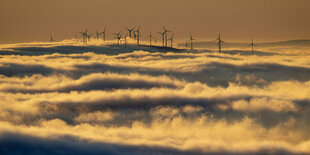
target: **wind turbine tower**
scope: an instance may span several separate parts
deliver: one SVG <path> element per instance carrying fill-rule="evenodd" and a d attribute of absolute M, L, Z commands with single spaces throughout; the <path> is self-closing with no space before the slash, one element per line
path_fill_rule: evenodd
<path fill-rule="evenodd" d="M 96 32 L 96 39 L 99 39 L 99 36 L 102 34 L 96 30 L 95 34 Z"/>
<path fill-rule="evenodd" d="M 187 40 L 185 44 L 187 50 L 188 47 L 188 42 Z"/>
<path fill-rule="evenodd" d="M 193 50 L 193 40 L 195 40 L 190 33 L 190 40 L 189 38 L 190 46 L 191 50 Z"/>
<path fill-rule="evenodd" d="M 91 37 L 93 34 L 94 33 L 87 35 L 87 38 L 89 42 L 91 38 Z"/>
<path fill-rule="evenodd" d="M 136 32 L 135 30 L 136 34 L 137 46 L 141 45 L 140 44 L 140 24 L 139 26 L 136 30 Z"/>
<path fill-rule="evenodd" d="M 218 42 L 219 51 L 218 49 L 218 53 L 219 52 L 223 51 L 220 49 L 222 49 L 222 45 L 223 41 L 221 38 L 220 32 L 217 40 Z"/>
<path fill-rule="evenodd" d="M 127 39 L 128 33 L 125 33 L 127 34 L 123 37 L 124 39 L 124 47 L 127 48 Z"/>
<path fill-rule="evenodd" d="M 50 42 L 54 42 L 55 40 L 53 38 L 52 34 L 50 34 Z"/>
<path fill-rule="evenodd" d="M 104 43 L 106 40 L 106 28 L 105 26 L 103 33 L 102 31 L 103 37 Z"/>
<path fill-rule="evenodd" d="M 164 35 L 165 37 L 165 32 L 157 32 L 162 35 L 162 47 L 166 46 L 165 45 L 165 40 Z"/>
<path fill-rule="evenodd" d="M 150 44 L 148 45 L 152 46 L 152 33 L 150 32 L 149 36 L 148 36 L 150 40 L 149 41 Z"/>
<path fill-rule="evenodd" d="M 169 39 L 171 44 L 170 47 L 173 48 L 174 37 L 174 33 L 173 33 L 170 39 Z"/>
<path fill-rule="evenodd" d="M 83 43 L 86 44 L 87 42 L 87 38 L 88 36 L 87 31 L 88 31 L 87 28 L 84 32 L 80 32 L 78 33 L 82 34 L 83 39 Z"/>
<path fill-rule="evenodd" d="M 167 33 L 172 31 L 167 30 L 163 25 L 164 32 L 163 32 L 165 36 L 165 47 L 169 46 L 166 44 L 168 44 Z"/>
<path fill-rule="evenodd" d="M 254 40 L 252 39 L 250 44 L 248 45 L 251 46 L 252 50 L 252 54 L 254 54 L 254 46 L 256 46 L 256 44 L 254 44 Z"/>
<path fill-rule="evenodd" d="M 119 33 L 112 33 L 116 36 L 115 37 L 117 40 L 118 41 L 117 44 L 119 46 L 121 38 L 122 38 L 121 34 L 121 30 Z"/>

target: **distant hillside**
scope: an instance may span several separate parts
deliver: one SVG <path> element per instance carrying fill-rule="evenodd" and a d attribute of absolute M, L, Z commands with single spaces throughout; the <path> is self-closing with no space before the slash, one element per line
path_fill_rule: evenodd
<path fill-rule="evenodd" d="M 257 45 L 268 46 L 310 46 L 310 40 L 304 39 L 300 40 L 291 40 L 279 42 L 261 43 Z"/>
<path fill-rule="evenodd" d="M 277 42 L 270 42 L 260 43 L 256 43 L 256 45 L 264 47 L 275 46 L 299 46 L 310 47 L 310 40 L 306 39 L 301 39 L 303 40 L 292 40 Z M 201 42 L 197 41 L 199 42 L 194 42 L 194 46 L 200 48 L 213 48 L 217 47 L 217 43 L 214 41 Z M 224 41 L 223 46 L 228 48 L 237 47 L 246 47 L 250 44 L 248 43 L 237 43 L 229 42 L 225 42 Z M 179 44 L 179 46 L 185 46 L 185 44 Z"/>

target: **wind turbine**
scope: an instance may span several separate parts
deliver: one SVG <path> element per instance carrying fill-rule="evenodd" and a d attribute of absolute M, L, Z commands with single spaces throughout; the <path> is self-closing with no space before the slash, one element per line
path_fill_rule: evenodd
<path fill-rule="evenodd" d="M 87 28 L 84 32 L 80 32 L 78 33 L 82 34 L 83 39 L 83 43 L 87 43 L 87 37 L 88 37 L 87 33 L 88 29 Z"/>
<path fill-rule="evenodd" d="M 113 33 L 113 35 L 117 36 L 121 36 L 119 35 L 123 32 L 121 31 L 117 32 L 119 33 Z"/>
<path fill-rule="evenodd" d="M 150 32 L 149 36 L 148 36 L 150 40 L 149 41 L 151 47 L 152 45 L 152 33 Z"/>
<path fill-rule="evenodd" d="M 118 41 L 117 45 L 119 46 L 121 38 L 122 38 L 121 34 L 121 30 L 119 33 L 112 33 L 116 36 L 115 37 Z"/>
<path fill-rule="evenodd" d="M 128 32 L 130 38 L 132 38 L 132 32 L 134 32 L 135 28 L 136 27 L 131 28 L 131 29 L 126 27 L 125 28 Z"/>
<path fill-rule="evenodd" d="M 128 33 L 125 33 L 127 34 L 123 37 L 124 39 L 124 45 L 126 49 L 127 47 L 127 39 Z"/>
<path fill-rule="evenodd" d="M 168 41 L 167 37 L 167 33 L 172 31 L 167 30 L 163 25 L 164 32 L 163 32 L 165 35 L 165 47 L 167 47 L 167 39 Z"/>
<path fill-rule="evenodd" d="M 157 44 L 157 40 L 156 33 L 155 34 L 155 39 L 154 37 L 155 46 Z"/>
<path fill-rule="evenodd" d="M 106 28 L 105 26 L 103 33 L 102 31 L 103 37 L 104 43 L 106 40 Z"/>
<path fill-rule="evenodd" d="M 136 40 L 137 39 L 137 35 L 135 31 L 133 33 L 133 38 Z"/>
<path fill-rule="evenodd" d="M 139 46 L 140 40 L 140 24 L 139 27 L 135 30 L 137 31 L 133 31 L 137 34 L 135 34 L 137 42 L 137 46 Z"/>
<path fill-rule="evenodd" d="M 165 46 L 164 42 L 165 44 L 165 37 L 164 39 L 165 33 L 166 32 L 157 32 L 162 35 L 162 42 L 163 46 L 162 44 L 163 48 Z"/>
<path fill-rule="evenodd" d="M 170 39 L 169 38 L 171 45 L 171 49 L 173 47 L 174 37 L 174 33 L 173 33 Z"/>
<path fill-rule="evenodd" d="M 217 39 L 219 48 L 218 52 L 221 52 L 222 46 L 223 41 L 224 42 L 221 38 L 220 32 L 219 35 Z"/>
<path fill-rule="evenodd" d="M 50 42 L 54 42 L 55 40 L 53 38 L 52 34 L 50 34 Z"/>
<path fill-rule="evenodd" d="M 256 44 L 254 44 L 254 40 L 252 39 L 250 44 L 248 45 L 251 46 L 252 50 L 252 54 L 254 54 L 254 46 L 256 46 Z"/>
<path fill-rule="evenodd" d="M 187 50 L 188 47 L 188 42 L 187 40 L 185 44 Z"/>
<path fill-rule="evenodd" d="M 91 38 L 91 37 L 93 34 L 94 33 L 87 35 L 87 38 L 89 42 Z"/>
<path fill-rule="evenodd" d="M 99 36 L 102 34 L 96 30 L 95 35 L 96 33 L 96 39 L 99 39 Z"/>
<path fill-rule="evenodd" d="M 192 34 L 190 34 L 190 40 L 189 38 L 190 46 L 191 50 L 193 50 L 193 40 L 195 40 L 192 36 Z"/>

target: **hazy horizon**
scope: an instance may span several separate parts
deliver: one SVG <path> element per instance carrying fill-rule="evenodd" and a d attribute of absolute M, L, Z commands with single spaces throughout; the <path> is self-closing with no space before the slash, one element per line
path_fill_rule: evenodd
<path fill-rule="evenodd" d="M 0 3 L 0 16 L 2 20 L 0 28 L 0 43 L 10 43 L 40 41 L 49 41 L 49 34 L 53 34 L 56 40 L 60 40 L 73 38 L 74 34 L 87 28 L 93 33 L 96 28 L 99 32 L 106 26 L 111 39 L 111 33 L 116 32 L 122 29 L 126 26 L 132 27 L 141 25 L 142 35 L 142 39 L 146 40 L 146 35 L 150 32 L 156 33 L 162 30 L 162 25 L 165 25 L 170 30 L 174 31 L 177 40 L 182 40 L 191 32 L 195 38 L 207 40 L 215 38 L 220 31 L 225 40 L 238 41 L 247 41 L 252 37 L 258 42 L 294 40 L 299 39 L 310 39 L 310 21 L 308 20 L 310 16 L 310 1 L 304 0 L 223 0 L 216 1 L 206 0 L 197 0 L 193 1 L 177 0 L 166 1 L 162 0 L 152 1 L 133 0 L 129 1 L 121 0 L 92 0 L 88 1 L 76 0 L 69 0 L 63 1 L 57 0 L 51 1 L 29 0 L 25 1 L 13 0 L 2 0 Z"/>

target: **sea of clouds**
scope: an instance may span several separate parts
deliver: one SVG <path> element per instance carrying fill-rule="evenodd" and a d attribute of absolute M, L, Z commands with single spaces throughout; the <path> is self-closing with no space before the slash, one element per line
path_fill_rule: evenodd
<path fill-rule="evenodd" d="M 0 45 L 0 154 L 164 154 L 310 154 L 310 47 L 261 47 L 253 54 L 247 49 L 227 49 L 222 53 L 218 53 L 213 50 L 203 49 L 182 51 L 130 45 L 126 48 L 94 41 L 87 45 L 71 40 L 50 43 L 40 42 Z"/>

